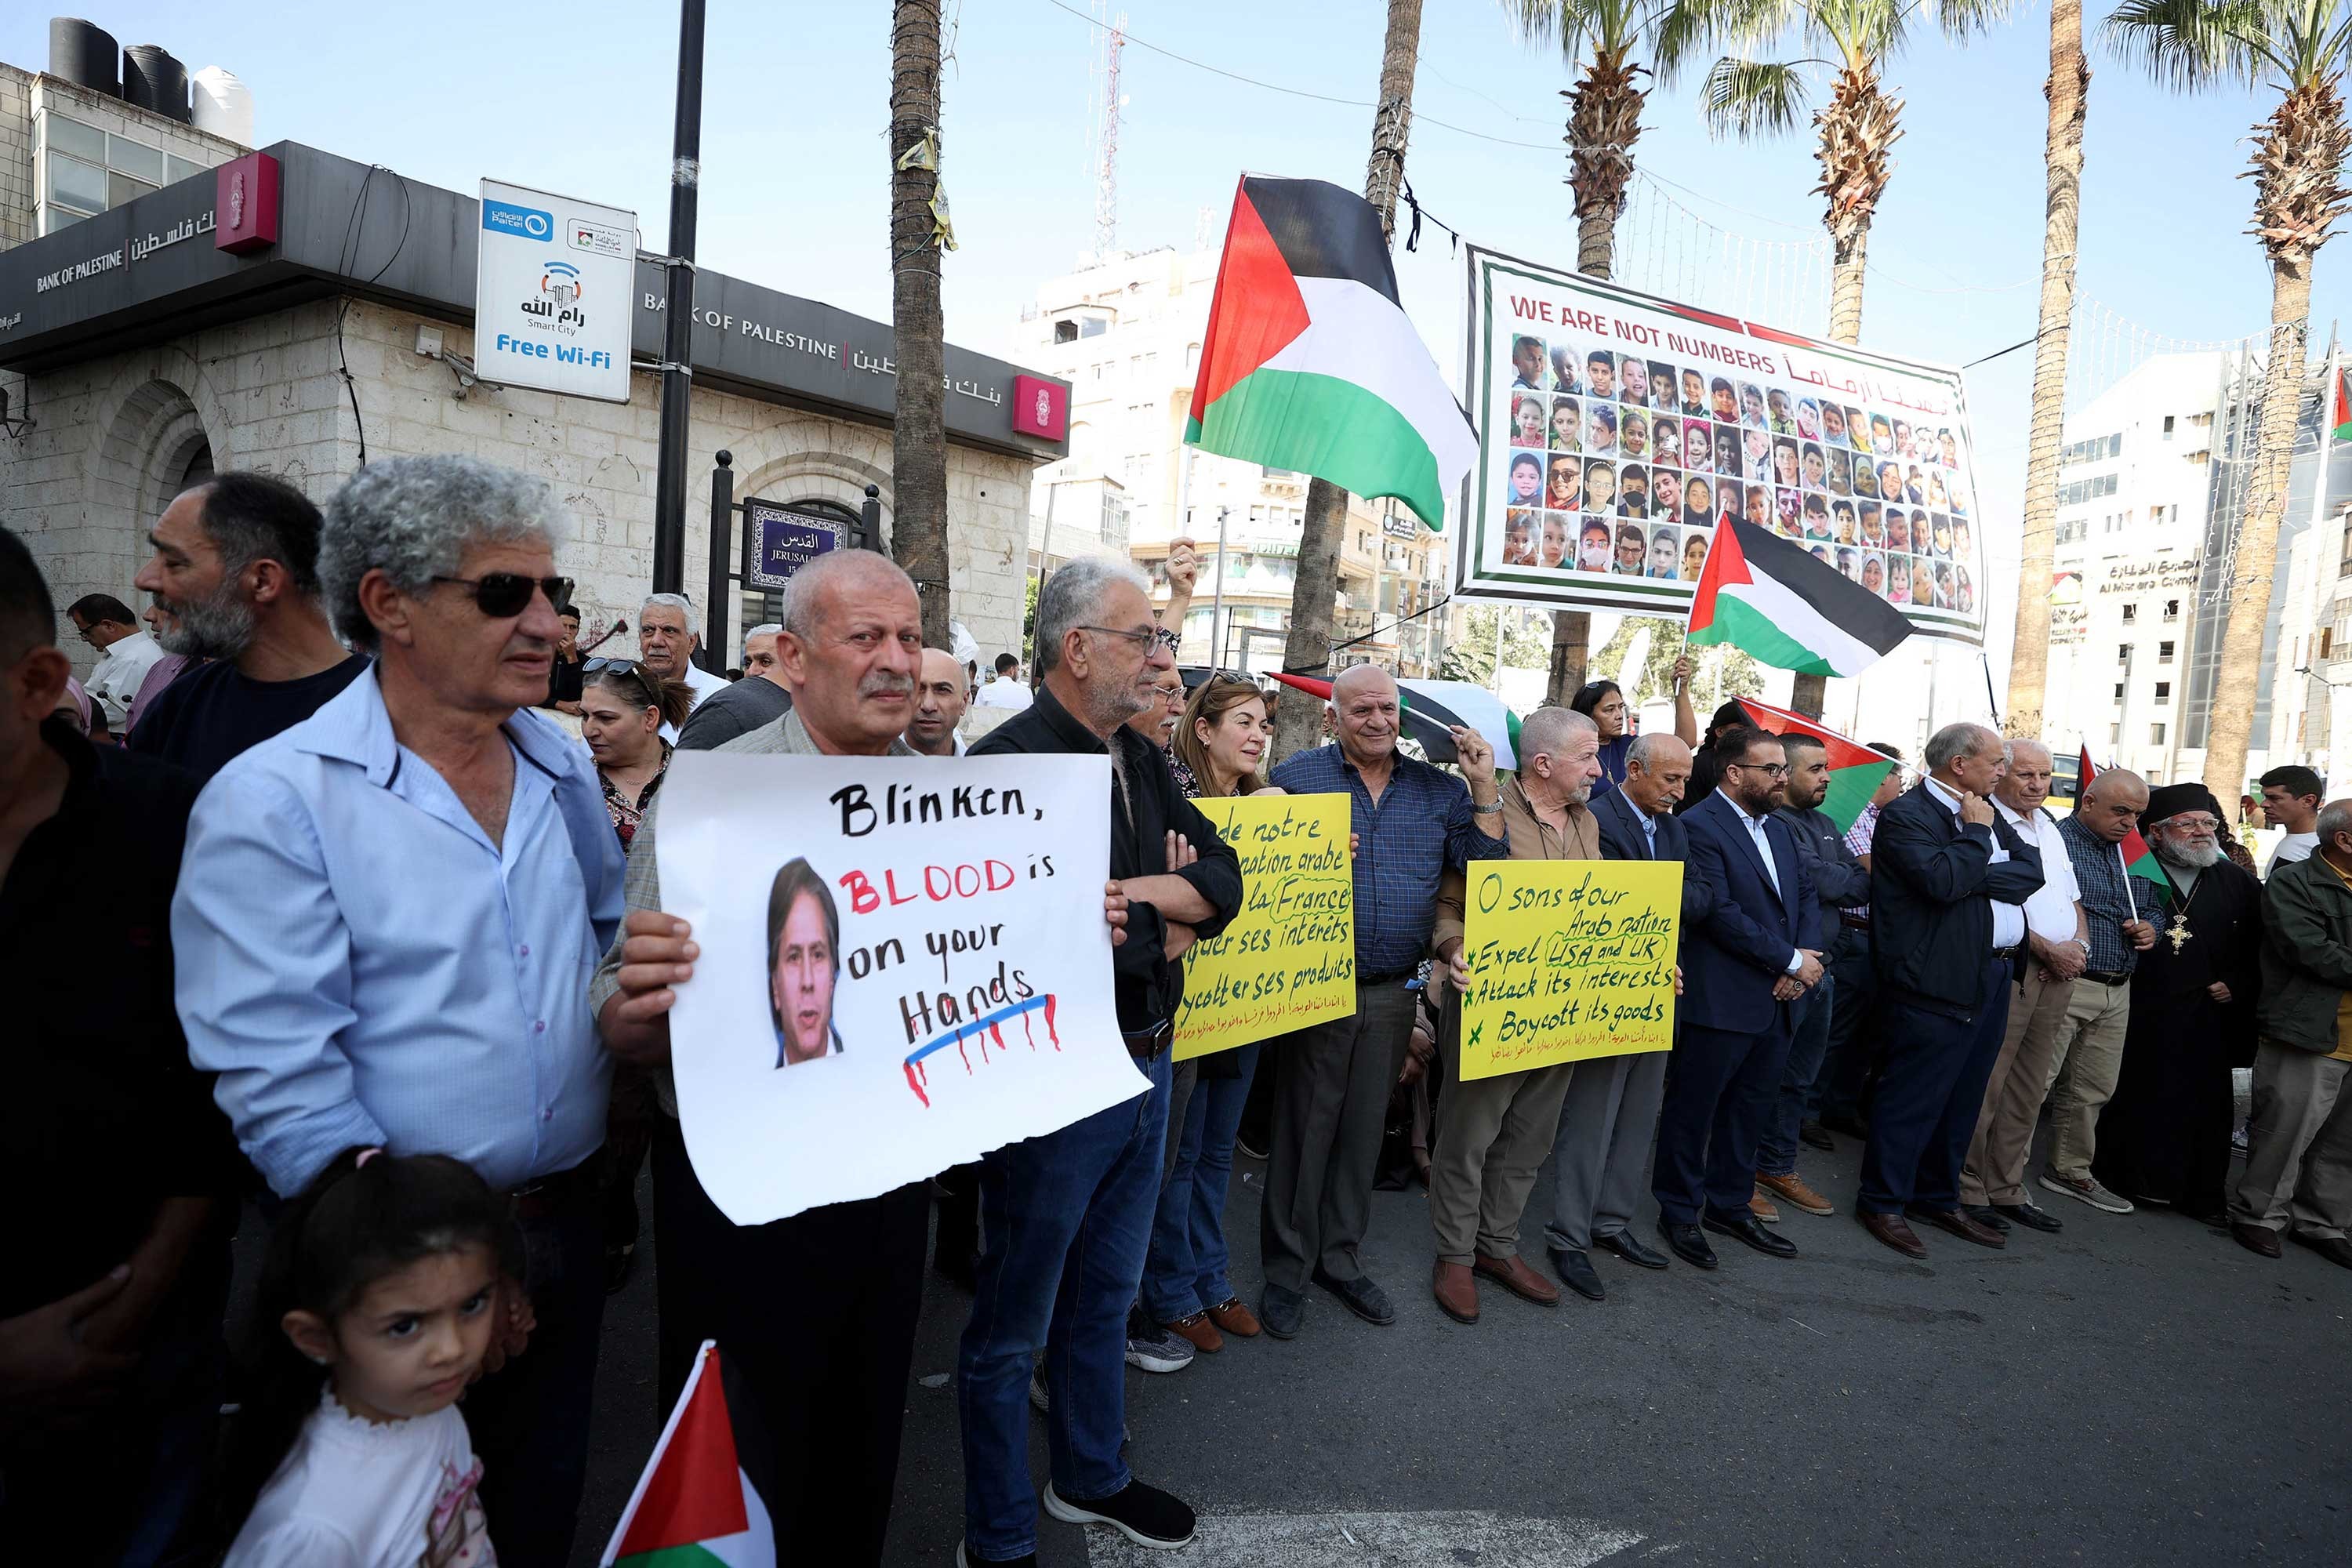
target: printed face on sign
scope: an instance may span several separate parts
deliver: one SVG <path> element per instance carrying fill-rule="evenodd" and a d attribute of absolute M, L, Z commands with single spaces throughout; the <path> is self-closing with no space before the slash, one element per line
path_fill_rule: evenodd
<path fill-rule="evenodd" d="M 795 858 L 780 869 L 771 889 L 769 919 L 770 999 L 777 1042 L 776 1067 L 782 1068 L 842 1051 L 844 1043 L 834 1025 L 834 993 L 839 972 L 839 916 L 830 890 L 805 858 Z"/>

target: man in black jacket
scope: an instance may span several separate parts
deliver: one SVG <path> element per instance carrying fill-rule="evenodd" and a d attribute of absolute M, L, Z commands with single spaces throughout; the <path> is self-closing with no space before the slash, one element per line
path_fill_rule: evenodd
<path fill-rule="evenodd" d="M 1833 1215 L 1835 1207 L 1797 1173 L 1797 1150 L 1805 1108 L 1826 1054 L 1840 975 L 1832 955 L 1825 954 L 1825 975 L 1797 1007 L 1790 1055 L 1773 1111 L 1759 1146 L 1757 1180 L 1761 1192 L 1812 1215 Z M 1869 904 L 1872 876 L 1845 843 L 1843 832 L 1820 806 L 1827 795 L 1832 771 L 1825 742 L 1816 735 L 1794 732 L 1780 737 L 1790 772 L 1782 805 L 1776 814 L 1788 825 L 1801 854 L 1806 855 L 1825 935 L 1841 931 L 1842 910 Z M 1769 1207 L 1769 1200 L 1759 1194 L 1758 1203 Z"/>
<path fill-rule="evenodd" d="M 1918 1218 L 1979 1246 L 2000 1247 L 2005 1238 L 1968 1215 L 1958 1203 L 1958 1180 L 2005 1028 L 2010 988 L 2027 932 L 2021 907 L 2043 880 L 2039 853 L 1998 818 L 1989 796 L 2003 768 L 2001 740 L 1984 726 L 1959 722 L 1936 732 L 1924 754 L 1928 777 L 1884 810 L 1873 845 L 1873 959 L 1881 987 L 1885 1057 L 1873 1109 L 1857 1208 L 1858 1218 L 1876 1239 L 1912 1258 L 1927 1253 L 1905 1215 Z"/>
<path fill-rule="evenodd" d="M 1546 1232 L 1551 1260 L 1564 1282 L 1591 1300 L 1604 1300 L 1606 1291 L 1588 1256 L 1595 1244 L 1638 1268 L 1668 1268 L 1667 1255 L 1645 1244 L 1629 1228 L 1643 1184 L 1664 1087 L 1669 1052 L 1642 1052 L 1580 1062 L 1570 1079 L 1555 1137 L 1555 1212 Z M 1628 752 L 1622 785 L 1595 797 L 1590 807 L 1598 824 L 1604 859 L 1687 861 L 1687 828 L 1674 814 L 1689 780 L 1693 761 L 1689 747 L 1669 732 L 1638 736 Z M 1712 899 L 1685 863 L 1681 910 L 1685 931 L 1705 918 Z"/>
<path fill-rule="evenodd" d="M 1048 577 L 1035 606 L 1036 665 L 1043 678 L 1033 702 L 972 747 L 972 753 L 1108 753 L 1112 787 L 1110 874 L 1128 908 L 1113 957 L 1116 1004 L 1126 1048 L 1150 1083 L 1150 1092 L 1050 1133 L 989 1152 L 981 1173 L 982 1238 L 974 1310 L 961 1343 L 958 1381 L 968 1519 L 959 1563 L 1034 1563 L 1037 1504 L 1028 1469 L 1028 1393 L 1034 1353 L 1044 1349 L 1053 1476 L 1043 1495 L 1045 1509 L 1066 1522 L 1108 1522 L 1148 1547 L 1179 1547 L 1192 1538 L 1193 1510 L 1176 1499 L 1133 1479 L 1121 1455 L 1128 1313 L 1141 1279 L 1162 1173 L 1174 1013 L 1182 994 L 1181 953 L 1198 938 L 1217 935 L 1243 905 L 1238 857 L 1178 788 L 1159 749 L 1126 725 L 1157 698 L 1153 688 L 1173 661 L 1156 636 L 1145 578 L 1123 563 L 1081 557 Z"/>

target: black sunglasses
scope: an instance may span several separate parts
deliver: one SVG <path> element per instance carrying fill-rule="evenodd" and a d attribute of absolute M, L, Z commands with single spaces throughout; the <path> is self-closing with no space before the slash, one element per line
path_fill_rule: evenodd
<path fill-rule="evenodd" d="M 494 572 L 477 579 L 436 575 L 432 581 L 467 587 L 478 609 L 488 618 L 507 618 L 520 616 L 528 608 L 534 590 L 545 593 L 551 606 L 570 602 L 575 580 L 562 576 L 534 578 L 518 573 Z"/>

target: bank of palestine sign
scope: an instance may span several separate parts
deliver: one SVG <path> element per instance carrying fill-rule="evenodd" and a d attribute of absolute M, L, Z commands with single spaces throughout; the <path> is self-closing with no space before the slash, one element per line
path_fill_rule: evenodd
<path fill-rule="evenodd" d="M 1985 575 L 1968 413 L 1959 371 L 1822 342 L 1472 247 L 1465 398 L 1480 439 L 1457 550 L 1457 595 L 1685 618 L 1716 521 L 1727 512 L 1790 538 L 1902 611 L 1918 633 L 1981 644 Z"/>
<path fill-rule="evenodd" d="M 630 347 L 635 310 L 636 217 L 630 212 L 485 179 L 480 182 L 478 253 L 476 285 L 476 371 L 482 380 L 625 404 L 630 395 Z"/>

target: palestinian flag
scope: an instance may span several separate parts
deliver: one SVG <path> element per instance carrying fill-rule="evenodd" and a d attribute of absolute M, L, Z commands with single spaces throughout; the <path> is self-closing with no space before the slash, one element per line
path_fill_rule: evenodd
<path fill-rule="evenodd" d="M 1401 307 L 1389 247 L 1374 207 L 1355 194 L 1325 182 L 1244 176 L 1234 205 L 1184 437 L 1203 451 L 1314 475 L 1361 497 L 1400 499 L 1432 530 L 1442 528 L 1447 496 L 1457 493 L 1475 458 L 1477 446 L 1468 421 Z"/>
<path fill-rule="evenodd" d="M 1841 834 L 1849 831 L 1885 777 L 1897 764 L 1889 757 L 1793 711 L 1744 698 L 1738 700 L 1754 724 L 1776 735 L 1802 734 L 1817 738 L 1823 745 L 1831 772 L 1828 791 L 1819 808 L 1832 818 Z"/>
<path fill-rule="evenodd" d="M 2127 875 L 2138 878 L 2158 888 L 2168 888 L 2170 882 L 2136 826 L 2128 831 L 2119 847 Z M 2080 811 L 2080 804 L 2090 784 L 2101 770 L 2094 767 L 2085 746 L 2079 748 L 2079 779 L 2076 793 L 2076 811 Z"/>
<path fill-rule="evenodd" d="M 1807 674 L 1853 677 L 1874 663 L 1910 635 L 1913 627 L 1903 613 L 1791 541 L 1726 513 L 1717 526 L 1693 599 L 1685 640 L 1695 645 L 1728 643 L 1768 665 Z"/>
<path fill-rule="evenodd" d="M 2332 440 L 2352 439 L 2352 371 L 2340 365 L 2335 370 L 2332 420 Z"/>
<path fill-rule="evenodd" d="M 763 1503 L 740 1462 L 716 1342 L 705 1341 L 698 1352 L 696 1366 L 599 1563 L 604 1568 L 772 1568 L 778 1561 L 773 1532 Z"/>

